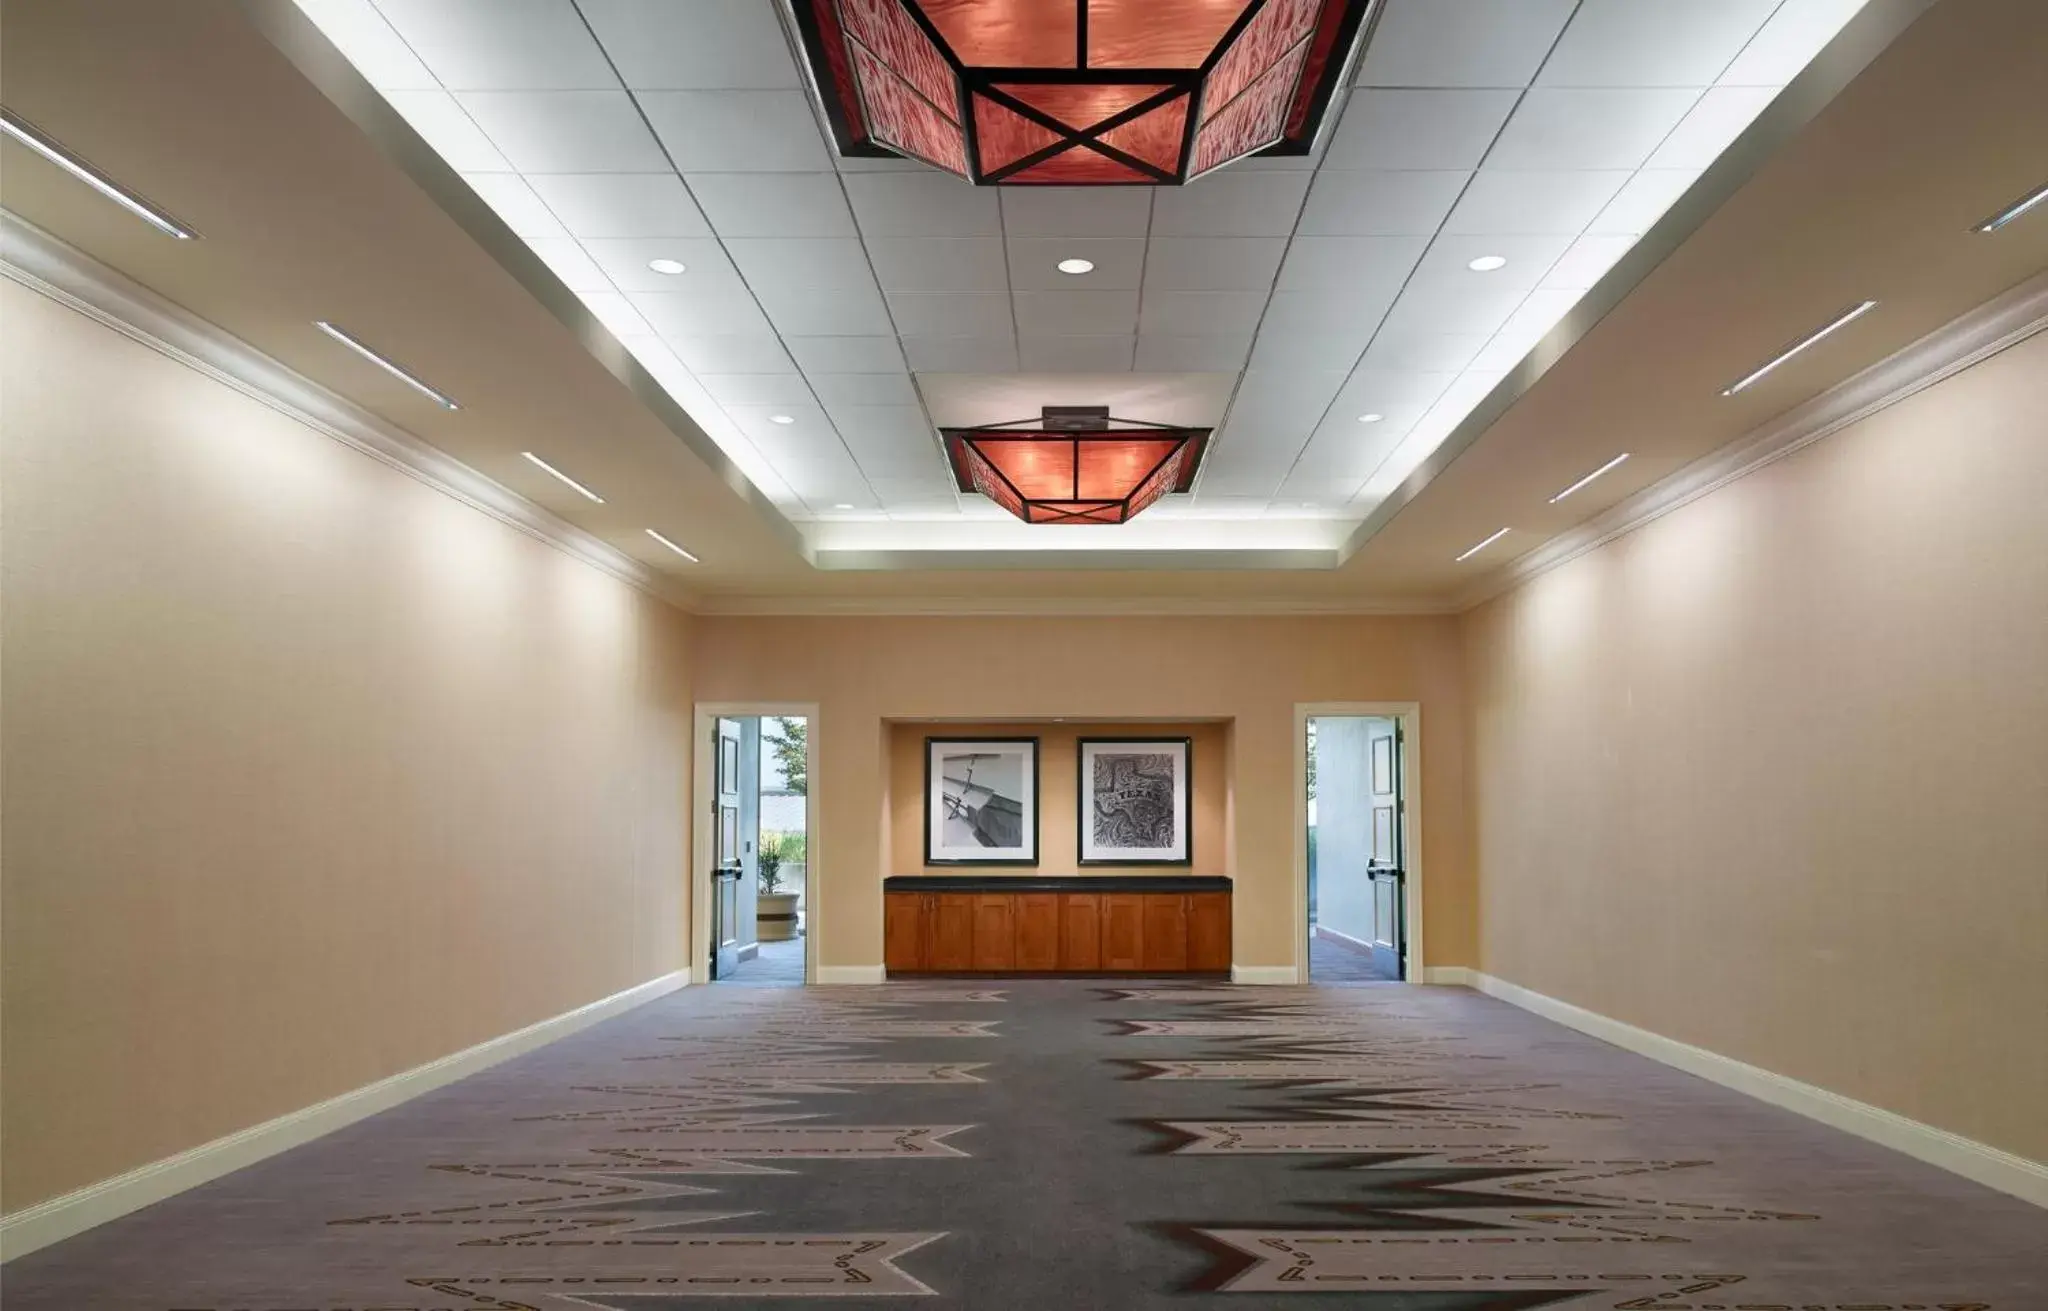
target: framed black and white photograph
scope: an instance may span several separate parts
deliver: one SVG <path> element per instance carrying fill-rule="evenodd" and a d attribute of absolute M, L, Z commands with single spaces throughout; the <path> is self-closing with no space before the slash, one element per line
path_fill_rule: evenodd
<path fill-rule="evenodd" d="M 926 738 L 925 864 L 934 865 L 1038 864 L 1038 738 L 972 739 Z"/>
<path fill-rule="evenodd" d="M 1191 864 L 1191 740 L 1187 738 L 1127 739 L 1082 738 L 1079 742 L 1077 821 L 1080 865 Z"/>

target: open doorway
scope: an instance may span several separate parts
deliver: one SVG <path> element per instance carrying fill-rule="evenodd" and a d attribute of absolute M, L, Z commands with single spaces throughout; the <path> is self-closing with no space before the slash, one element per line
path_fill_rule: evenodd
<path fill-rule="evenodd" d="M 1317 714 L 1306 719 L 1308 974 L 1313 983 L 1397 981 L 1407 976 L 1407 882 L 1404 730 L 1400 719 L 1392 716 Z"/>
<path fill-rule="evenodd" d="M 809 719 L 801 715 L 717 715 L 710 718 L 710 835 L 708 977 L 711 982 L 797 986 L 805 982 L 808 870 Z"/>

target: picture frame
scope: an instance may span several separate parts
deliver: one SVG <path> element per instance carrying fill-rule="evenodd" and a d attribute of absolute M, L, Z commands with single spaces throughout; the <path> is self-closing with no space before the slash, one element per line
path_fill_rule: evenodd
<path fill-rule="evenodd" d="M 1370 780 L 1371 790 L 1376 796 L 1394 792 L 1394 737 L 1389 734 L 1373 738 L 1371 744 Z"/>
<path fill-rule="evenodd" d="M 992 738 L 926 737 L 925 746 L 924 863 L 929 866 L 962 865 L 1036 866 L 1039 862 L 1039 738 Z"/>
<path fill-rule="evenodd" d="M 1081 737 L 1077 742 L 1076 856 L 1081 866 L 1125 865 L 1188 866 L 1193 863 L 1192 739 L 1187 737 Z"/>

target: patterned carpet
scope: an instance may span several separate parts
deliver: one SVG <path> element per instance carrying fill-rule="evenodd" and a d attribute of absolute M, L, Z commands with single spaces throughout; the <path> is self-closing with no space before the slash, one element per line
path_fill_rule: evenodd
<path fill-rule="evenodd" d="M 1465 990 L 1407 987 L 1270 989 L 1035 980 L 997 986 L 947 982 L 836 989 L 692 988 L 5 1267 L 7 1311 L 670 1311 L 878 1298 L 885 1304 L 995 1308 L 1338 1307 L 1380 1311 L 2041 1311 L 2048 1302 L 2048 1212 L 1628 1054 Z"/>

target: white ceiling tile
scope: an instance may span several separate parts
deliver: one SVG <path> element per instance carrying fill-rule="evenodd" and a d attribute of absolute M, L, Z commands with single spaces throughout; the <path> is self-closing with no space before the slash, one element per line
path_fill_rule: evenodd
<path fill-rule="evenodd" d="M 1372 325 L 1357 328 L 1308 334 L 1284 333 L 1262 328 L 1255 342 L 1249 363 L 1249 368 L 1267 370 L 1303 370 L 1344 373 L 1353 367 L 1372 335 Z"/>
<path fill-rule="evenodd" d="M 1466 170 L 1325 170 L 1318 172 L 1301 216 L 1300 235 L 1433 235 L 1456 202 L 1473 174 Z"/>
<path fill-rule="evenodd" d="M 1354 341 L 1353 357 L 1365 342 L 1357 339 L 1361 333 L 1369 337 L 1393 304 L 1401 284 L 1397 278 L 1367 289 L 1343 291 L 1328 289 L 1278 292 L 1272 297 L 1259 328 L 1260 335 L 1273 334 L 1297 338 L 1322 333 L 1337 334 Z"/>
<path fill-rule="evenodd" d="M 382 92 L 398 89 L 439 89 L 440 83 L 369 0 L 298 0 L 298 6 L 367 80 Z"/>
<path fill-rule="evenodd" d="M 799 88 L 797 67 L 772 5 L 751 0 L 581 0 L 579 6 L 627 85 L 637 90 L 672 89 Z"/>
<path fill-rule="evenodd" d="M 1638 240 L 1637 234 L 1589 234 L 1576 241 L 1545 275 L 1540 286 L 1546 289 L 1564 289 L 1582 291 L 1593 286 Z"/>
<path fill-rule="evenodd" d="M 868 238 L 998 236 L 1003 232 L 997 188 L 975 187 L 946 174 L 926 169 L 913 173 L 841 174 L 842 180 L 862 234 Z"/>
<path fill-rule="evenodd" d="M 615 290 L 614 284 L 578 243 L 568 239 L 529 239 L 527 244 L 569 289 L 577 292 Z"/>
<path fill-rule="evenodd" d="M 651 335 L 654 331 L 623 294 L 612 290 L 579 292 L 579 298 L 605 328 L 616 336 L 638 336 Z"/>
<path fill-rule="evenodd" d="M 786 373 L 793 367 L 789 355 L 773 337 L 749 336 L 695 336 L 664 338 L 681 362 L 695 374 Z"/>
<path fill-rule="evenodd" d="M 1274 451 L 1289 459 L 1303 445 L 1348 376 L 1345 370 L 1306 372 L 1289 369 L 1272 371 L 1251 370 L 1244 375 L 1222 430 L 1230 440 L 1218 446 L 1233 445 L 1244 451 Z M 1275 486 L 1280 471 L 1275 469 Z"/>
<path fill-rule="evenodd" d="M 1698 100 L 1700 92 L 1690 89 L 1537 88 L 1527 93 L 1485 159 L 1487 168 L 1541 170 L 1564 169 L 1637 169 Z"/>
<path fill-rule="evenodd" d="M 1476 168 L 1515 106 L 1519 92 L 1511 90 L 1367 88 L 1354 93 L 1333 135 L 1324 167 L 1334 169 L 1437 170 Z"/>
<path fill-rule="evenodd" d="M 1439 282 L 1483 299 L 1502 287 L 1515 287 L 1524 292 L 1535 287 L 1543 275 L 1573 243 L 1569 234 L 1514 234 L 1476 235 L 1445 233 L 1436 239 L 1417 266 L 1410 286 Z M 1468 268 L 1470 260 L 1483 255 L 1503 256 L 1507 262 L 1502 268 L 1481 272 Z"/>
<path fill-rule="evenodd" d="M 1863 6 L 1866 0 L 1786 0 L 1718 79 L 1722 84 L 1782 87 L 1790 82 Z"/>
<path fill-rule="evenodd" d="M 1576 0 L 1387 0 L 1376 22 L 1359 77 L 1361 86 L 1518 88 L 1527 85 L 1576 6 Z"/>
<path fill-rule="evenodd" d="M 770 454 L 780 468 L 791 462 L 789 456 L 802 457 L 835 449 L 844 449 L 832 424 L 815 403 L 762 405 L 732 404 L 723 407 L 730 418 L 755 445 Z M 794 422 L 784 423 L 780 419 L 790 419 Z"/>
<path fill-rule="evenodd" d="M 1293 231 L 1313 174 L 1306 172 L 1274 174 L 1225 169 L 1209 174 L 1182 187 L 1164 187 L 1153 189 L 1153 214 L 1150 232 L 1153 237 L 1205 237 L 1286 236 Z"/>
<path fill-rule="evenodd" d="M 1290 246 L 1276 286 L 1282 290 L 1316 291 L 1328 294 L 1357 294 L 1375 298 L 1390 286 L 1398 288 L 1430 243 L 1425 236 L 1297 237 Z"/>
<path fill-rule="evenodd" d="M 452 96 L 440 90 L 405 90 L 384 93 L 389 103 L 444 161 L 460 173 L 513 172 L 513 166 Z"/>
<path fill-rule="evenodd" d="M 680 180 L 672 171 L 655 173 L 531 174 L 526 179 L 573 236 L 581 238 L 695 237 L 711 236 L 711 230 Z"/>
<path fill-rule="evenodd" d="M 1335 413 L 1348 423 L 1356 423 L 1359 414 L 1378 413 L 1384 426 L 1403 427 L 1403 411 L 1408 412 L 1410 422 L 1430 406 L 1457 377 L 1457 370 L 1429 372 L 1375 368 L 1360 368 L 1352 373 L 1333 404 Z"/>
<path fill-rule="evenodd" d="M 1645 167 L 1653 169 L 1671 168 L 1701 170 L 1712 164 L 1777 95 L 1777 88 L 1733 86 L 1710 88 L 1674 130 L 1651 155 Z"/>
<path fill-rule="evenodd" d="M 1153 239 L 1144 270 L 1146 291 L 1266 291 L 1272 286 L 1281 258 L 1289 246 L 1285 238 L 1214 237 Z"/>
<path fill-rule="evenodd" d="M 1016 329 L 1020 336 L 1051 336 L 1072 334 L 1096 336 L 1124 336 L 1136 333 L 1139 297 L 1137 290 L 1089 289 L 1064 289 L 1049 291 L 1015 293 L 1014 299 Z"/>
<path fill-rule="evenodd" d="M 765 288 L 853 291 L 874 290 L 875 283 L 862 242 L 852 238 L 745 238 L 725 240 L 725 247 L 748 285 L 759 291 Z"/>
<path fill-rule="evenodd" d="M 1655 170 L 1645 169 L 1635 174 L 1588 228 L 1590 232 L 1601 234 L 1640 234 L 1647 231 L 1656 221 L 1698 178 L 1700 170 Z"/>
<path fill-rule="evenodd" d="M 865 244 L 882 287 L 889 292 L 1007 292 L 1009 285 L 1002 241 L 998 238 L 870 238 Z"/>
<path fill-rule="evenodd" d="M 880 293 L 872 288 L 854 291 L 824 291 L 807 287 L 761 287 L 754 289 L 764 311 L 780 334 L 799 336 L 882 336 L 894 330 Z"/>
<path fill-rule="evenodd" d="M 784 407 L 816 404 L 817 400 L 810 385 L 802 375 L 793 372 L 777 374 L 706 375 L 696 379 L 720 406 L 765 406 Z"/>
<path fill-rule="evenodd" d="M 952 334 L 972 336 L 999 336 L 1013 333 L 1015 326 L 1010 296 L 1001 292 L 976 293 L 892 293 L 887 297 L 897 332 L 907 336 L 936 336 Z"/>
<path fill-rule="evenodd" d="M 1233 335 L 1177 336 L 1140 335 L 1137 339 L 1134 367 L 1139 371 L 1164 373 L 1191 372 L 1234 373 L 1243 369 L 1251 350 L 1252 336 L 1249 332 Z"/>
<path fill-rule="evenodd" d="M 1142 238 L 1091 238 L 1073 237 L 1039 238 L 1010 236 L 1007 241 L 1010 286 L 1019 291 L 1075 288 L 1102 289 L 1137 289 L 1146 266 L 1146 241 Z M 1084 275 L 1063 274 L 1057 266 L 1061 259 L 1082 258 L 1094 263 L 1094 270 Z"/>
<path fill-rule="evenodd" d="M 1224 292 L 1183 292 L 1148 288 L 1143 295 L 1139 323 L 1140 333 L 1162 336 L 1197 336 L 1214 335 L 1249 338 L 1258 325 L 1269 298 L 1267 290 Z"/>
<path fill-rule="evenodd" d="M 833 408 L 831 414 L 838 431 L 856 450 L 863 446 L 871 446 L 907 437 L 926 441 L 931 428 L 921 407 L 914 405 L 895 405 L 842 406 Z"/>
<path fill-rule="evenodd" d="M 776 332 L 752 297 L 743 288 L 694 292 L 631 292 L 628 297 L 655 331 L 665 338 L 725 336 L 773 337 Z M 755 372 L 759 370 L 732 370 L 736 372 Z"/>
<path fill-rule="evenodd" d="M 621 290 L 695 294 L 712 293 L 743 295 L 746 289 L 720 244 L 710 237 L 676 238 L 587 239 L 580 244 Z M 678 275 L 659 274 L 648 266 L 656 257 L 682 261 L 687 271 Z"/>
<path fill-rule="evenodd" d="M 803 337 L 789 337 L 785 343 L 801 369 L 810 377 L 825 373 L 850 374 L 904 374 L 906 367 L 903 350 L 894 336 L 858 337 L 837 336 Z"/>
<path fill-rule="evenodd" d="M 1632 174 L 1625 170 L 1524 171 L 1485 168 L 1477 173 L 1443 226 L 1443 232 L 1458 234 L 1578 234 L 1602 211 Z"/>
<path fill-rule="evenodd" d="M 1583 0 L 1536 79 L 1537 87 L 1704 87 L 1714 82 L 1775 9 L 1779 0 Z"/>
<path fill-rule="evenodd" d="M 464 178 L 516 235 L 526 240 L 567 238 L 570 234 L 524 179 L 513 173 L 464 174 Z"/>
<path fill-rule="evenodd" d="M 809 173 L 688 173 L 684 179 L 700 208 L 719 235 L 727 237 L 854 237 L 856 230 L 836 173 L 824 171 Z"/>
<path fill-rule="evenodd" d="M 614 89 L 619 83 L 604 55 L 577 14 L 572 0 L 380 0 L 379 9 L 406 43 L 450 91 Z"/>
<path fill-rule="evenodd" d="M 1491 334 L 1424 334 L 1383 329 L 1361 357 L 1359 369 L 1403 373 L 1459 372 L 1487 345 Z"/>
<path fill-rule="evenodd" d="M 1486 370 L 1508 370 L 1518 365 L 1583 296 L 1578 290 L 1539 289 L 1530 294 L 1521 305 L 1501 326 L 1495 336 L 1472 362 L 1472 368 Z"/>
<path fill-rule="evenodd" d="M 1034 337 L 1022 336 L 1018 338 L 1019 367 L 1026 371 L 1090 373 L 1129 371 L 1133 365 L 1135 337 L 1105 336 L 1062 336 Z"/>
<path fill-rule="evenodd" d="M 920 399 L 907 372 L 881 373 L 841 373 L 815 372 L 807 376 L 813 391 L 829 412 L 836 414 L 843 406 L 917 406 Z M 898 369 L 906 368 L 898 354 Z"/>
<path fill-rule="evenodd" d="M 808 172 L 829 169 L 832 163 L 809 105 L 801 91 L 664 91 L 638 93 L 639 103 L 681 172 Z"/>
<path fill-rule="evenodd" d="M 1069 187 L 1017 186 L 999 188 L 1004 230 L 1009 237 L 1144 237 L 1148 231 L 1154 187 Z"/>
<path fill-rule="evenodd" d="M 914 373 L 971 373 L 1014 372 L 1018 366 L 1017 346 L 1014 337 L 905 337 L 901 340 Z"/>
<path fill-rule="evenodd" d="M 517 170 L 523 173 L 648 173 L 667 167 L 662 151 L 624 91 L 482 91 L 461 93 L 456 99 Z"/>

